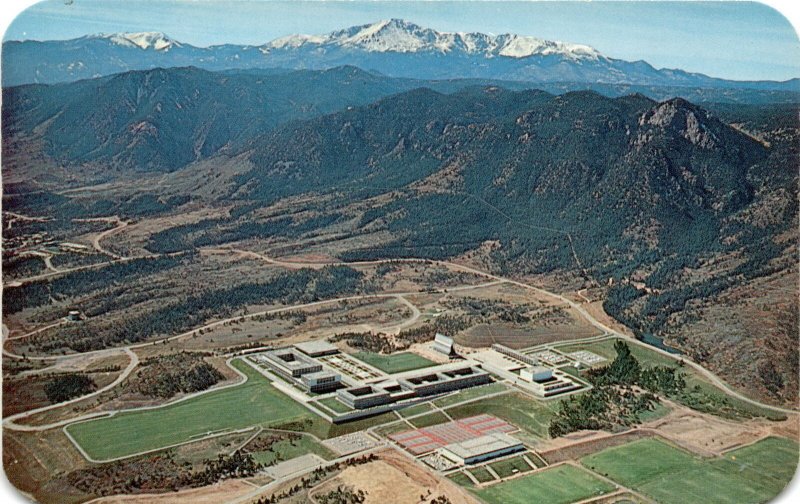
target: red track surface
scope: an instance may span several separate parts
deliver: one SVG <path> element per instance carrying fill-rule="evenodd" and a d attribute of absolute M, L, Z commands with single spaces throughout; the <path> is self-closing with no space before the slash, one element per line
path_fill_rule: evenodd
<path fill-rule="evenodd" d="M 517 430 L 514 426 L 502 420 L 490 415 L 483 414 L 455 421 L 418 429 L 403 432 L 388 436 L 411 453 L 416 455 L 428 452 L 452 443 L 461 442 L 488 434 L 500 432 L 508 433 Z"/>

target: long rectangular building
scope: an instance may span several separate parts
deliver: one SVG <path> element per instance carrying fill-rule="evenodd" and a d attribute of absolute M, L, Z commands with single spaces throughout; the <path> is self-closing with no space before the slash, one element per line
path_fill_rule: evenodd
<path fill-rule="evenodd" d="M 471 365 L 463 365 L 465 366 L 439 371 L 434 368 L 413 376 L 397 379 L 398 384 L 405 389 L 414 391 L 416 396 L 424 396 L 447 392 L 491 382 L 489 374 L 481 368 Z"/>
<path fill-rule="evenodd" d="M 524 445 L 518 440 L 504 433 L 493 433 L 460 442 L 450 444 L 440 449 L 440 454 L 454 462 L 464 465 L 473 464 L 524 450 Z"/>
<path fill-rule="evenodd" d="M 491 349 L 499 353 L 507 356 L 529 365 L 534 366 L 538 365 L 539 363 L 537 358 L 520 352 L 516 350 L 512 349 L 501 344 L 496 343 L 491 345 Z"/>
<path fill-rule="evenodd" d="M 343 402 L 354 409 L 363 409 L 414 398 L 449 392 L 491 382 L 491 376 L 477 365 L 460 363 L 456 365 L 451 364 L 404 373 L 396 379 L 368 385 L 360 385 L 339 390 L 336 396 Z"/>

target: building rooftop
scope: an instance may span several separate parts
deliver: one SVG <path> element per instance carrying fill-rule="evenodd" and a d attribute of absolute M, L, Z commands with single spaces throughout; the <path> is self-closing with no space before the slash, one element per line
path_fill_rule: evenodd
<path fill-rule="evenodd" d="M 338 352 L 338 348 L 334 345 L 324 340 L 317 340 L 313 341 L 309 341 L 296 344 L 295 348 L 308 355 L 316 355 L 324 353 L 329 353 Z"/>
<path fill-rule="evenodd" d="M 550 368 L 543 366 L 533 366 L 526 368 L 526 371 L 531 373 L 533 374 L 548 373 L 552 373 L 552 370 Z"/>
<path fill-rule="evenodd" d="M 292 348 L 286 348 L 269 351 L 263 354 L 266 358 L 276 363 L 284 368 L 292 370 L 306 368 L 310 366 L 320 366 L 317 362 L 302 354 L 297 352 Z"/>
<path fill-rule="evenodd" d="M 303 375 L 303 379 L 315 379 L 329 377 L 335 377 L 340 375 L 329 371 L 321 371 L 309 373 Z"/>
<path fill-rule="evenodd" d="M 450 444 L 445 446 L 444 449 L 463 459 L 474 457 L 504 449 L 516 446 L 521 445 L 520 441 L 504 433 L 496 432 L 464 441 Z"/>
<path fill-rule="evenodd" d="M 453 338 L 447 336 L 440 333 L 436 333 L 434 341 L 438 343 L 453 345 Z"/>

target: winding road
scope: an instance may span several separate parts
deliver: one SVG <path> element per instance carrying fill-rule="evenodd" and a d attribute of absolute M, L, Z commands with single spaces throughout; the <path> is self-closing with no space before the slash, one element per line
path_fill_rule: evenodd
<path fill-rule="evenodd" d="M 575 310 L 593 326 L 603 332 L 600 337 L 616 337 L 647 348 L 677 361 L 681 360 L 731 396 L 752 405 L 769 410 L 795 415 L 796 410 L 765 404 L 745 396 L 734 390 L 712 372 L 683 356 L 678 356 L 641 342 L 632 337 L 619 332 L 597 320 L 580 304 L 563 296 L 529 284 L 483 271 L 472 267 L 447 261 L 412 258 L 346 262 L 339 261 L 323 262 L 294 261 L 272 258 L 256 252 L 232 248 L 200 249 L 215 253 L 233 253 L 287 268 L 320 268 L 328 266 L 361 266 L 400 262 L 436 264 L 454 271 L 468 273 L 488 279 L 486 283 L 437 289 L 429 292 L 448 292 L 480 288 L 505 283 L 521 287 L 562 302 Z M 132 350 L 153 344 L 154 340 L 119 348 L 98 350 L 62 356 L 34 356 L 26 359 L 48 361 L 96 355 L 111 355 L 123 352 L 130 356 L 130 363 L 114 382 L 90 394 L 70 400 L 14 415 L 3 420 L 3 426 L 12 430 L 35 431 L 61 427 L 70 423 L 103 415 L 114 415 L 117 411 L 99 412 L 42 426 L 19 425 L 16 421 L 38 413 L 65 406 L 97 395 L 116 386 L 126 378 L 138 364 L 138 357 Z M 406 304 L 413 311 L 410 319 L 386 328 L 396 332 L 414 324 L 421 315 L 418 308 L 407 300 L 404 296 L 419 295 L 420 291 L 354 295 L 265 310 L 215 321 L 177 335 L 156 341 L 161 342 L 172 341 L 190 337 L 202 330 L 211 329 L 235 321 L 271 314 L 351 300 L 389 298 L 395 298 Z M 13 338 L 4 338 L 2 352 L 7 357 L 22 359 L 27 358 L 9 351 L 4 347 L 7 340 L 14 340 L 32 336 L 64 323 L 58 322 Z M 592 336 L 584 339 L 590 341 L 599 337 Z M 570 341 L 575 344 L 584 341 L 579 339 Z M 194 394 L 181 399 L 189 399 Z"/>

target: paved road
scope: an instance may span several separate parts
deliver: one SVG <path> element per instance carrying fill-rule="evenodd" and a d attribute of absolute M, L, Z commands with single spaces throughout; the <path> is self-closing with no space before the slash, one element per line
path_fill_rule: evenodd
<path fill-rule="evenodd" d="M 126 347 L 123 351 L 129 356 L 130 360 L 128 365 L 113 382 L 91 393 L 74 398 L 67 401 L 37 408 L 7 417 L 3 419 L 3 427 L 13 430 L 24 431 L 39 431 L 51 429 L 65 424 L 75 422 L 75 418 L 70 419 L 50 425 L 38 426 L 22 425 L 15 422 L 36 414 L 62 407 L 96 396 L 108 390 L 112 389 L 124 381 L 131 373 L 139 363 L 138 355 Z"/>
<path fill-rule="evenodd" d="M 88 222 L 93 221 L 100 221 L 118 224 L 113 228 L 106 230 L 95 235 L 92 239 L 92 244 L 96 251 L 109 256 L 115 259 L 125 259 L 125 257 L 117 254 L 101 246 L 102 240 L 115 234 L 121 231 L 129 225 L 129 221 L 123 221 L 116 216 L 109 218 L 83 219 Z"/>
<path fill-rule="evenodd" d="M 584 309 L 582 305 L 556 293 L 515 280 L 486 272 L 472 267 L 447 261 L 412 258 L 345 262 L 341 261 L 321 262 L 291 261 L 275 259 L 255 252 L 232 248 L 203 249 L 219 253 L 234 253 L 250 257 L 287 268 L 296 268 L 305 267 L 318 268 L 335 265 L 353 266 L 403 262 L 437 264 L 452 270 L 468 273 L 490 279 L 490 283 L 462 286 L 445 289 L 438 289 L 433 292 L 453 291 L 478 288 L 501 283 L 507 283 L 521 287 L 555 299 L 571 307 L 579 313 L 592 325 L 608 335 L 612 335 L 643 346 L 675 360 L 681 360 L 696 370 L 728 394 L 750 404 L 769 410 L 792 414 L 798 411 L 770 405 L 749 398 L 735 391 L 713 373 L 700 365 L 682 356 L 677 356 L 653 346 L 646 345 L 627 335 L 623 334 L 600 322 Z M 349 300 L 376 298 L 400 298 L 413 307 L 403 296 L 420 294 L 419 291 L 356 295 L 272 309 L 246 315 L 223 319 L 159 341 L 170 341 L 192 336 L 201 330 L 210 329 L 237 320 Z M 123 351 L 133 354 L 132 349 L 153 344 L 153 340 L 119 349 L 108 349 L 86 352 L 78 355 L 105 354 Z M 48 360 L 70 358 L 70 356 L 50 356 L 46 357 L 29 357 L 29 359 Z M 8 352 L 3 345 L 3 355 L 14 358 L 23 358 L 22 356 Z M 45 327 L 22 336 L 26 337 L 50 327 Z M 63 406 L 68 402 L 48 406 L 47 409 Z M 72 401 L 82 400 L 88 396 L 83 396 Z M 102 388 L 106 391 L 110 386 Z M 11 426 L 15 425 L 12 419 Z"/>
<path fill-rule="evenodd" d="M 273 263 L 290 267 L 297 267 L 301 265 L 308 267 L 320 267 L 334 265 L 373 265 L 394 262 L 424 262 L 441 265 L 455 270 L 469 273 L 518 286 L 558 300 L 568 305 L 582 315 L 589 323 L 603 332 L 646 347 L 676 361 L 682 361 L 700 373 L 715 385 L 730 395 L 749 404 L 773 411 L 788 413 L 797 413 L 797 410 L 780 407 L 762 403 L 745 396 L 734 390 L 726 383 L 706 368 L 682 355 L 676 355 L 651 345 L 647 345 L 604 324 L 591 315 L 582 305 L 556 293 L 518 281 L 483 271 L 466 265 L 439 260 L 427 260 L 416 258 L 345 262 L 338 261 L 330 262 L 308 262 L 276 260 L 254 252 L 251 255 Z"/>

